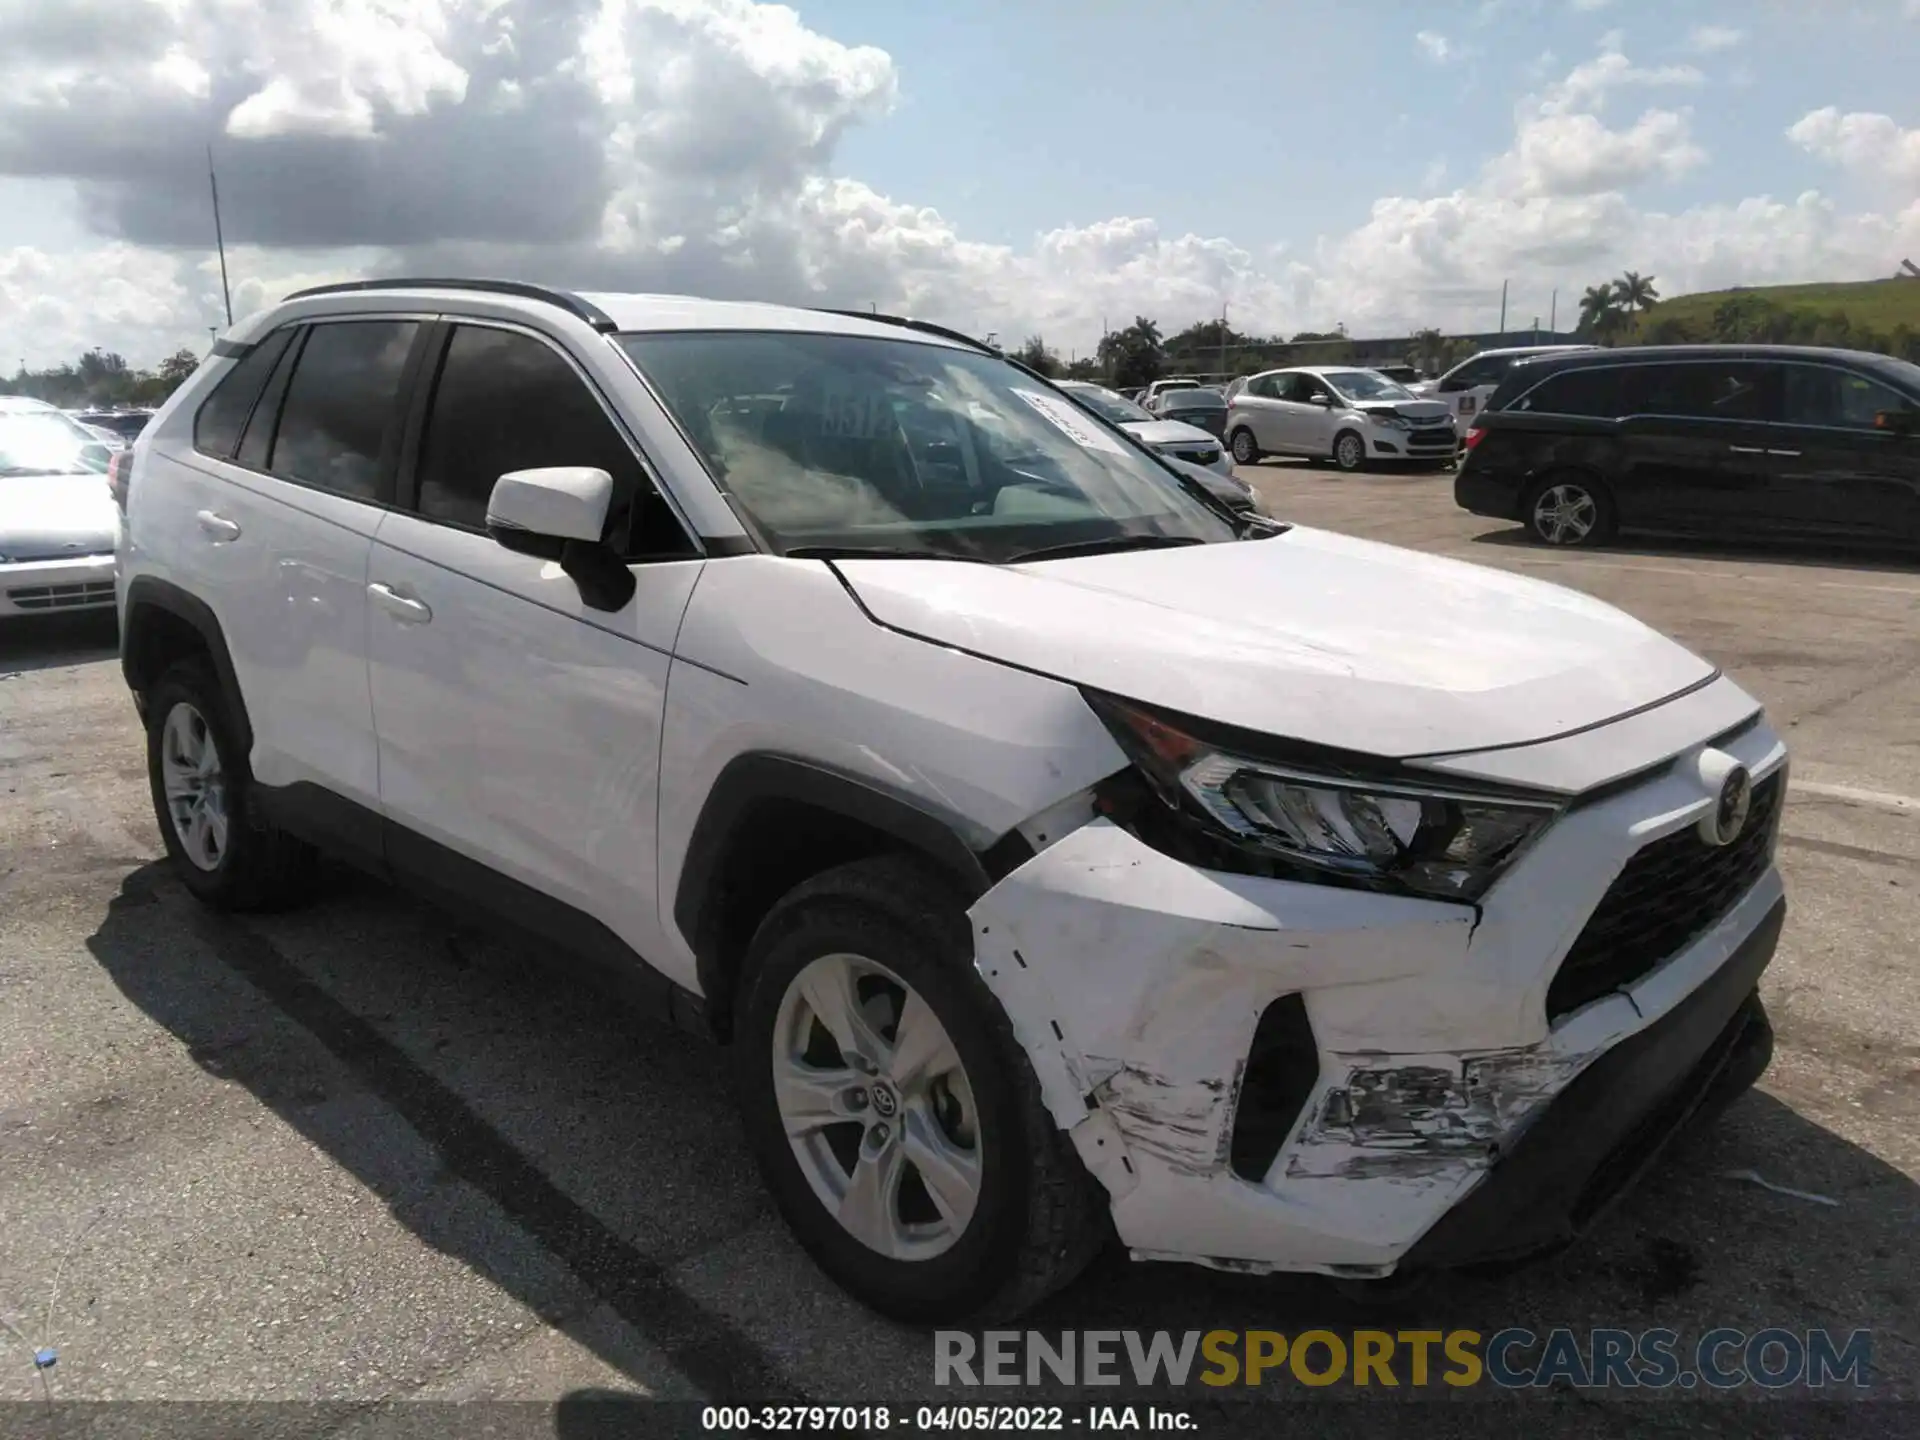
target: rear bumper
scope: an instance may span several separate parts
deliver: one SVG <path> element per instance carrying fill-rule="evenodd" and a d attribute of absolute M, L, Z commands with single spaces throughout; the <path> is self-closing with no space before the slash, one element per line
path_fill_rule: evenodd
<path fill-rule="evenodd" d="M 1509 1152 L 1408 1251 L 1398 1267 L 1404 1272 L 1487 1264 L 1516 1264 L 1552 1253 L 1575 1241 L 1649 1167 L 1692 1117 L 1751 1086 L 1771 1060 L 1773 1032 L 1755 988 L 1777 945 L 1787 906 L 1781 899 L 1718 971 L 1658 1022 L 1604 1053 L 1549 1104 Z"/>
<path fill-rule="evenodd" d="M 57 610 L 102 609 L 114 607 L 115 556 L 111 553 L 63 559 L 0 564 L 0 616 L 46 614 Z"/>
<path fill-rule="evenodd" d="M 1495 481 L 1464 464 L 1454 480 L 1454 495 L 1457 506 L 1473 514 L 1503 519 L 1519 519 L 1519 494 L 1512 486 Z"/>

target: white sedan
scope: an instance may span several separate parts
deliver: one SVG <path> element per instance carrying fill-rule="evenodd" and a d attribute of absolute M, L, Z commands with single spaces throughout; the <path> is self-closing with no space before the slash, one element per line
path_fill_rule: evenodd
<path fill-rule="evenodd" d="M 1281 369 L 1252 376 L 1231 398 L 1225 432 L 1235 461 L 1244 466 L 1269 455 L 1293 455 L 1331 462 L 1342 471 L 1358 471 L 1373 463 L 1445 465 L 1454 461 L 1459 443 L 1449 406 L 1437 400 L 1422 400 L 1402 386 L 1373 371 L 1354 367 L 1324 366 Z"/>
<path fill-rule="evenodd" d="M 1233 462 L 1218 438 L 1197 426 L 1174 420 L 1159 418 L 1116 392 L 1086 381 L 1055 381 L 1056 386 L 1088 409 L 1128 432 L 1149 448 L 1223 475 L 1232 475 Z"/>
<path fill-rule="evenodd" d="M 113 607 L 118 514 L 105 474 L 112 451 L 80 424 L 48 404 L 20 397 L 0 397 L 0 617 L 68 609 Z"/>

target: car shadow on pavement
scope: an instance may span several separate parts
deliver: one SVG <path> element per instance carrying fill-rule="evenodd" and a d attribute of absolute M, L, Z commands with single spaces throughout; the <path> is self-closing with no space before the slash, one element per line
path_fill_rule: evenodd
<path fill-rule="evenodd" d="M 122 993 L 175 1036 L 206 1072 L 240 1086 L 357 1180 L 424 1243 L 454 1256 L 649 1389 L 658 1379 L 580 1319 L 581 1300 L 616 1313 L 647 1347 L 711 1400 L 857 1403 L 852 1381 L 818 1381 L 790 1358 L 783 1367 L 757 1332 L 797 1300 L 789 1271 L 748 1281 L 751 1312 L 730 1320 L 683 1277 L 690 1257 L 727 1257 L 770 1220 L 733 1112 L 727 1052 L 616 1007 L 522 948 L 477 966 L 427 939 L 441 923 L 372 881 L 343 880 L 309 912 L 237 919 L 202 909 L 157 862 L 129 873 L 87 944 Z M 1470 1329 L 1669 1326 L 1684 1333 L 1724 1325 L 1919 1333 L 1910 1245 L 1920 1226 L 1920 1188 L 1891 1166 L 1762 1092 L 1741 1099 L 1715 1129 L 1682 1135 L 1662 1162 L 1576 1250 L 1504 1280 L 1450 1277 L 1409 1295 L 1351 1294 L 1313 1277 L 1258 1277 L 1103 1257 L 1079 1283 L 1018 1323 L 1031 1330 Z M 535 1278 L 444 1189 L 448 1178 L 468 1184 L 575 1279 L 585 1295 L 556 1312 L 552 1283 Z M 394 1159 L 395 1125 L 369 1122 L 363 1106 L 318 1103 L 343 1088 L 371 1093 L 438 1157 L 435 1184 Z M 1820 1205 L 1725 1177 L 1746 1170 L 1838 1202 Z M 834 1293 L 823 1304 L 850 1331 L 883 1325 Z M 393 1002 L 417 986 L 430 1016 L 402 1014 Z M 931 1368 L 931 1337 L 907 1336 L 911 1344 Z M 1081 1398 L 1144 1400 L 1124 1388 Z M 420 937 L 396 948 L 375 929 Z M 605 1418 L 605 1406 L 583 1405 L 581 1422 Z"/>
<path fill-rule="evenodd" d="M 92 610 L 73 613 L 0 619 L 0 676 L 57 667 L 110 657 L 118 652 L 118 618 L 113 610 Z"/>
<path fill-rule="evenodd" d="M 1634 535 L 1589 548 L 1571 549 L 1551 547 L 1535 541 L 1524 527 L 1517 525 L 1473 535 L 1472 542 L 1488 546 L 1535 551 L 1547 556 L 1625 555 L 1679 561 L 1703 559 L 1758 562 L 1773 565 L 1873 573 L 1891 573 L 1920 577 L 1920 557 L 1910 550 L 1827 546 L 1809 542 L 1722 541 L 1718 540 Z"/>

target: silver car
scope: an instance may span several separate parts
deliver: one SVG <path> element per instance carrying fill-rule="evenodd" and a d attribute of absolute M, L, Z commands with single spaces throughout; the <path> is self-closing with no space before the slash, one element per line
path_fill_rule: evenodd
<path fill-rule="evenodd" d="M 1159 418 L 1116 392 L 1086 381 L 1055 381 L 1056 385 L 1084 408 L 1124 430 L 1156 452 L 1185 466 L 1222 500 L 1241 512 L 1257 508 L 1253 490 L 1234 474 L 1233 460 L 1220 439 L 1199 427 L 1176 420 Z"/>
<path fill-rule="evenodd" d="M 80 424 L 49 404 L 21 397 L 0 397 L 0 617 L 114 605 L 115 548 L 120 514 L 108 488 L 107 471 L 114 451 Z"/>

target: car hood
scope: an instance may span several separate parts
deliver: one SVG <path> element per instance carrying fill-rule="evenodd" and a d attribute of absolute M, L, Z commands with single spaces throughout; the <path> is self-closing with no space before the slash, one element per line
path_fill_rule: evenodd
<path fill-rule="evenodd" d="M 1358 404 L 1355 408 L 1366 414 L 1399 415 L 1410 420 L 1442 420 L 1450 417 L 1450 409 L 1444 402 L 1425 398 L 1408 401 L 1392 402 L 1365 402 Z"/>
<path fill-rule="evenodd" d="M 13 559 L 61 558 L 65 556 L 113 551 L 117 534 L 118 512 L 103 476 L 91 473 L 78 475 L 0 476 L 0 554 Z"/>
<path fill-rule="evenodd" d="M 1177 445 L 1207 446 L 1218 447 L 1219 439 L 1205 429 L 1175 420 L 1127 421 L 1122 427 L 1142 443 L 1155 448 Z"/>
<path fill-rule="evenodd" d="M 1266 734 L 1397 758 L 1539 742 L 1646 707 L 1711 679 L 1715 667 L 1629 616 L 1579 592 L 1467 563 L 1296 526 L 1270 539 L 1002 566 L 934 561 L 849 560 L 838 567 L 872 617 L 895 630 L 1138 701 Z"/>

